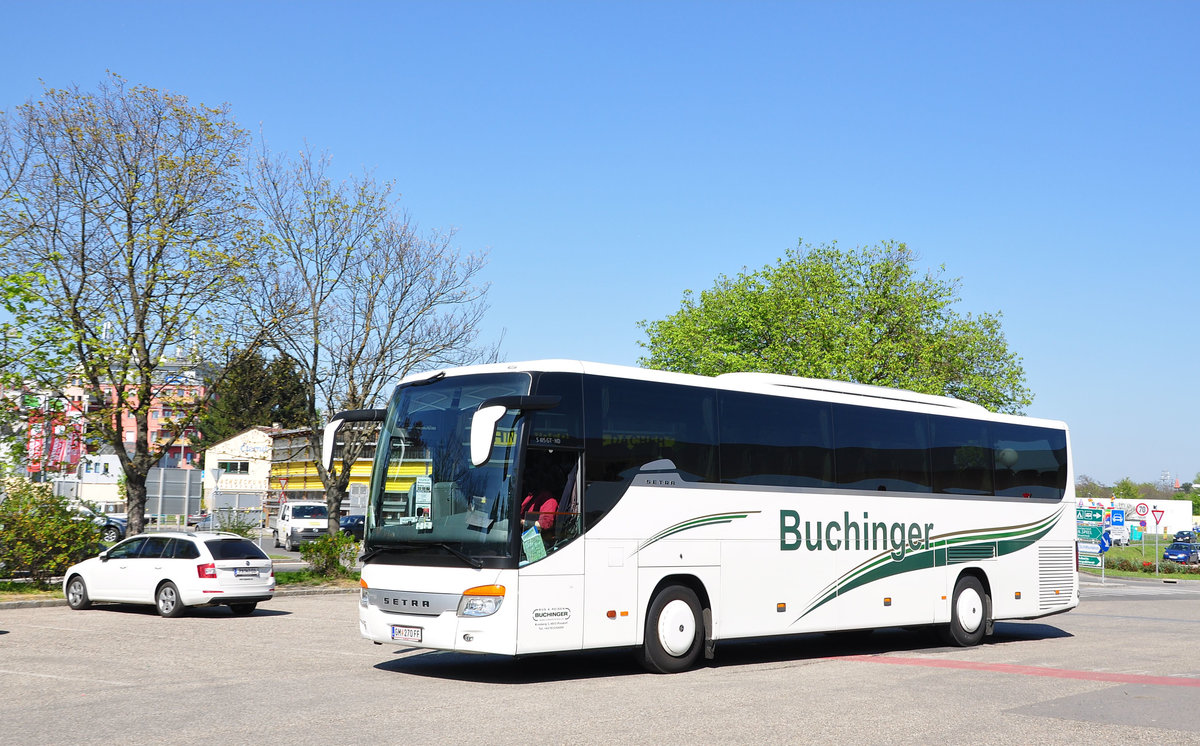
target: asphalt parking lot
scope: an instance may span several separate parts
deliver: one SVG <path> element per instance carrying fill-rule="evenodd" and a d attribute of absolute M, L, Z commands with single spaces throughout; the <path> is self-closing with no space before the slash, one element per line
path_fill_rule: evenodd
<path fill-rule="evenodd" d="M 643 743 L 668 741 L 690 743 L 1200 743 L 1195 706 L 1200 700 L 1200 585 L 1088 579 L 1079 609 L 1033 622 L 999 623 L 987 644 L 968 649 L 942 647 L 928 633 L 893 629 L 848 636 L 813 635 L 720 645 L 712 664 L 680 675 L 645 674 L 626 651 L 592 652 L 517 660 L 415 651 L 373 645 L 358 636 L 355 594 L 285 595 L 263 605 L 250 617 L 232 617 L 225 608 L 199 609 L 177 620 L 159 618 L 149 607 L 103 606 L 77 613 L 64 606 L 0 609 L 0 715 L 6 743 L 443 743 Z"/>

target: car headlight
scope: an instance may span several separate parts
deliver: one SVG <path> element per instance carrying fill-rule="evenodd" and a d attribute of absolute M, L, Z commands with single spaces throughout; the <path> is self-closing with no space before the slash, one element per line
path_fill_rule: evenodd
<path fill-rule="evenodd" d="M 503 601 L 505 592 L 504 586 L 490 585 L 486 586 L 480 586 L 466 590 L 461 597 L 457 612 L 458 616 L 481 617 L 492 615 L 498 611 Z"/>

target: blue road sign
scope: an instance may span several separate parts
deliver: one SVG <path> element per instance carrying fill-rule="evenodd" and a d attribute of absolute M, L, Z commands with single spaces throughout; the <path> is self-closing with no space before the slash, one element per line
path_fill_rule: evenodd
<path fill-rule="evenodd" d="M 1112 523 L 1113 526 L 1125 526 L 1125 511 L 1122 509 L 1115 509 L 1111 511 Z"/>
<path fill-rule="evenodd" d="M 1100 538 L 1100 553 L 1102 554 L 1108 551 L 1111 546 L 1111 539 L 1109 531 L 1105 531 Z"/>

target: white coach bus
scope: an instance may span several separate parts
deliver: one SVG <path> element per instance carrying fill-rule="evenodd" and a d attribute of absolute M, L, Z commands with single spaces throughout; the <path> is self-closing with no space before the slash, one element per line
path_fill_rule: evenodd
<path fill-rule="evenodd" d="M 998 620 L 1032 619 L 1069 610 L 1078 604 L 1073 483 L 1067 429 L 1064 423 L 997 414 L 958 400 L 877 387 L 757 373 L 734 373 L 713 378 L 589 363 L 558 360 L 469 367 L 410 377 L 399 383 L 386 409 L 340 413 L 326 430 L 326 463 L 341 424 L 356 420 L 382 420 L 368 499 L 359 616 L 361 634 L 376 643 L 517 656 L 555 651 L 628 647 L 654 672 L 678 672 L 713 654 L 717 641 L 809 632 L 936 625 L 950 644 L 976 645 Z"/>

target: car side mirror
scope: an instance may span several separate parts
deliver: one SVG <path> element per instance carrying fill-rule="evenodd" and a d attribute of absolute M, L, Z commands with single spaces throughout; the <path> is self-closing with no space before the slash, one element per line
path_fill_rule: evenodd
<path fill-rule="evenodd" d="M 108 559 L 108 549 L 102 551 L 98 556 L 102 562 L 106 562 Z"/>

